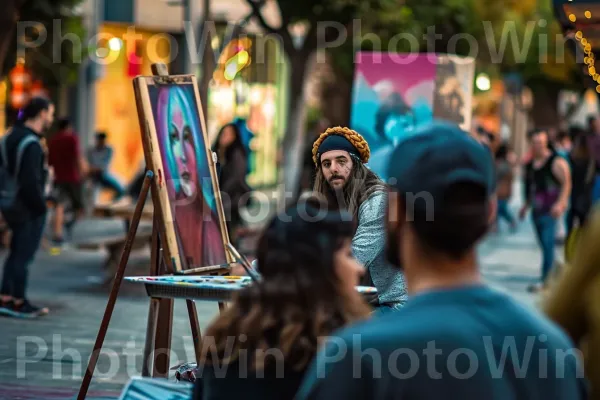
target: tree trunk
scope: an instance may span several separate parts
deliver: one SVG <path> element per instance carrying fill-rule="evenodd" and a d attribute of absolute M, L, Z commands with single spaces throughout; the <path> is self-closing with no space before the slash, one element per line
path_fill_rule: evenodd
<path fill-rule="evenodd" d="M 211 20 L 210 0 L 203 0 L 203 17 L 201 37 L 204 37 L 204 31 L 206 31 L 206 38 L 202 45 L 203 56 L 202 61 L 202 75 L 199 84 L 199 93 L 202 100 L 202 110 L 205 121 L 208 119 L 208 105 L 209 101 L 208 96 L 209 84 L 216 66 L 215 57 L 212 47 L 212 39 L 210 34 L 210 30 L 206 26 Z"/>
<path fill-rule="evenodd" d="M 306 133 L 305 124 L 306 118 L 305 89 L 305 78 L 309 60 L 313 57 L 308 57 L 300 51 L 290 57 L 291 74 L 290 77 L 290 89 L 289 112 L 288 121 L 282 147 L 283 187 L 282 200 L 280 204 L 283 208 L 297 197 L 299 181 L 302 170 L 302 157 L 305 151 Z"/>
<path fill-rule="evenodd" d="M 350 126 L 350 116 L 352 96 L 352 83 L 348 81 L 338 74 L 335 74 L 333 80 L 324 84 L 321 89 L 322 107 L 323 116 L 329 121 L 331 126 Z"/>

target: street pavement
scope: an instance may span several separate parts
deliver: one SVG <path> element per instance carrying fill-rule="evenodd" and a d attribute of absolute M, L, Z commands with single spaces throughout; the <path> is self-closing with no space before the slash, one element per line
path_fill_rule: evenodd
<path fill-rule="evenodd" d="M 74 398 L 82 378 L 105 309 L 109 289 L 98 283 L 103 275 L 102 264 L 106 254 L 101 251 L 80 251 L 73 248 L 54 256 L 47 250 L 40 251 L 30 271 L 29 295 L 34 302 L 51 307 L 50 315 L 42 319 L 26 321 L 0 317 L 0 399 L 67 399 Z M 90 398 L 116 398 L 130 377 L 140 375 L 149 301 L 143 287 L 124 282 L 115 309 L 95 375 L 90 390 Z M 485 279 L 493 286 L 509 293 L 528 307 L 536 307 L 536 296 L 526 292 L 526 287 L 538 279 L 540 268 L 540 257 L 530 224 L 526 221 L 522 223 L 516 233 L 509 233 L 507 227 L 502 226 L 499 234 L 490 234 L 480 247 L 480 258 Z M 184 301 L 176 301 L 172 345 L 171 366 L 178 361 L 193 361 L 190 329 Z M 75 229 L 74 240 L 82 240 L 96 235 L 105 236 L 107 232 L 123 232 L 122 221 L 85 220 Z M 149 248 L 133 253 L 125 275 L 146 275 L 149 267 Z M 197 303 L 200 324 L 203 328 L 217 314 L 217 305 L 213 303 Z M 6 255 L 5 250 L 1 256 L 1 263 Z"/>

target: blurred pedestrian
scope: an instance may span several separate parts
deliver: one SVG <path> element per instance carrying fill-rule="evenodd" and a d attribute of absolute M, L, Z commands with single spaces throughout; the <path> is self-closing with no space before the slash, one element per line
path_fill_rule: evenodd
<path fill-rule="evenodd" d="M 571 170 L 571 177 L 572 185 L 569 208 L 567 214 L 567 236 L 569 236 L 575 226 L 582 226 L 585 222 L 588 213 L 592 205 L 592 192 L 596 170 L 596 166 L 594 160 L 591 156 L 586 135 L 582 133 L 574 136 L 574 147 L 568 157 Z"/>
<path fill-rule="evenodd" d="M 94 146 L 88 150 L 88 154 L 87 155 L 90 169 L 89 171 L 89 175 L 92 180 L 92 182 L 101 187 L 112 190 L 114 194 L 113 200 L 118 200 L 125 194 L 125 190 L 117 178 L 112 175 L 109 170 L 113 155 L 113 148 L 107 144 L 107 136 L 105 132 L 98 132 L 96 135 L 96 141 Z"/>
<path fill-rule="evenodd" d="M 591 155 L 595 162 L 596 166 L 596 171 L 594 179 L 594 183 L 592 191 L 592 202 L 595 203 L 600 200 L 600 120 L 596 116 L 592 116 L 588 118 L 588 126 L 589 130 L 588 137 L 588 144 Z"/>
<path fill-rule="evenodd" d="M 55 199 L 56 203 L 54 211 L 53 236 L 54 245 L 61 246 L 64 241 L 63 229 L 66 225 L 69 231 L 78 219 L 83 215 L 84 208 L 83 195 L 83 177 L 85 173 L 85 163 L 82 156 L 79 139 L 68 119 L 60 119 L 58 123 L 58 132 L 48 141 L 48 161 L 54 172 Z M 65 222 L 65 213 L 69 205 L 74 215 L 71 220 Z"/>
<path fill-rule="evenodd" d="M 2 140 L 0 154 L 2 165 L 10 175 L 14 176 L 18 189 L 11 205 L 7 205 L 1 211 L 12 233 L 10 251 L 4 265 L 2 284 L 0 291 L 0 315 L 27 318 L 34 318 L 49 313 L 47 308 L 34 306 L 27 298 L 28 269 L 33 260 L 42 240 L 47 211 L 45 194 L 46 174 L 44 151 L 40 143 L 40 138 L 53 123 L 54 115 L 54 105 L 46 99 L 34 98 L 22 109 L 18 122 Z"/>
<path fill-rule="evenodd" d="M 477 244 L 486 235 L 494 205 L 494 168 L 491 153 L 465 132 L 453 125 L 433 124 L 427 131 L 407 139 L 396 148 L 390 162 L 388 175 L 394 179 L 387 206 L 386 230 L 387 236 L 387 260 L 405 273 L 409 298 L 404 307 L 383 317 L 375 318 L 334 333 L 319 354 L 309 370 L 297 396 L 298 400 L 353 399 L 585 399 L 585 385 L 579 377 L 580 367 L 577 357 L 565 356 L 573 351 L 573 344 L 558 327 L 534 312 L 526 309 L 514 299 L 485 285 L 479 271 Z M 414 201 L 416 193 L 428 193 L 428 200 Z M 524 368 L 517 368 L 517 360 L 530 360 Z"/>
<path fill-rule="evenodd" d="M 370 150 L 368 144 L 358 132 L 345 127 L 332 127 L 322 133 L 313 145 L 313 161 L 316 168 L 316 177 L 313 191 L 325 199 L 331 208 L 347 210 L 353 219 L 356 229 L 352 243 L 353 254 L 367 269 L 362 285 L 376 287 L 378 292 L 370 301 L 372 305 L 378 308 L 378 312 L 389 312 L 401 307 L 406 300 L 406 290 L 402 272 L 385 262 L 385 231 L 384 224 L 387 187 L 365 164 L 370 160 Z"/>
<path fill-rule="evenodd" d="M 524 219 L 528 210 L 532 209 L 532 220 L 542 253 L 541 284 L 534 284 L 529 287 L 530 292 L 539 290 L 545 281 L 554 264 L 555 254 L 555 240 L 557 221 L 566 211 L 571 191 L 571 183 L 570 170 L 566 160 L 558 155 L 549 146 L 548 135 L 545 130 L 534 130 L 529 134 L 532 154 L 532 160 L 525 166 L 525 200 L 520 212 L 520 218 Z"/>
<path fill-rule="evenodd" d="M 226 195 L 223 199 L 228 231 L 232 242 L 235 242 L 238 229 L 243 226 L 243 221 L 239 210 L 249 204 L 251 188 L 246 182 L 247 170 L 247 152 L 242 142 L 242 138 L 239 129 L 237 125 L 231 123 L 223 126 L 220 130 L 213 146 L 213 151 L 217 154 L 218 162 L 219 187 L 221 192 Z"/>
<path fill-rule="evenodd" d="M 564 131 L 560 131 L 557 135 L 556 139 L 554 143 L 554 148 L 558 155 L 567 159 L 572 149 L 573 145 L 571 137 L 568 133 Z"/>
<path fill-rule="evenodd" d="M 496 187 L 497 201 L 497 212 L 496 229 L 499 229 L 499 223 L 502 218 L 509 224 L 512 231 L 515 231 L 517 227 L 517 222 L 510 209 L 510 201 L 512 196 L 514 179 L 514 163 L 510 161 L 510 153 L 508 145 L 505 143 L 500 145 L 496 153 L 495 160 L 497 189 Z"/>

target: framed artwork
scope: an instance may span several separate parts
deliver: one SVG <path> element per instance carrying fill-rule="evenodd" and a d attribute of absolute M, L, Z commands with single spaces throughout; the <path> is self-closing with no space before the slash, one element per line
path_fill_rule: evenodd
<path fill-rule="evenodd" d="M 173 271 L 212 266 L 226 266 L 233 262 L 224 245 L 229 242 L 221 196 L 219 192 L 215 161 L 207 141 L 207 136 L 196 79 L 190 75 L 176 76 L 144 76 L 133 79 L 142 133 L 142 139 L 147 167 L 155 173 L 158 190 L 152 192 L 155 211 L 159 214 L 160 229 L 166 261 L 172 263 Z"/>

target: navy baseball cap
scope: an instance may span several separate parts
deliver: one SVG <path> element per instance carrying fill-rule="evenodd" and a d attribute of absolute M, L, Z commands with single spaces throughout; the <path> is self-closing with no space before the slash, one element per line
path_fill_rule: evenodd
<path fill-rule="evenodd" d="M 480 186 L 491 196 L 495 190 L 495 168 L 491 150 L 454 124 L 435 121 L 422 127 L 412 136 L 404 140 L 394 149 L 389 160 L 388 169 L 388 176 L 390 186 L 402 193 L 430 193 L 438 205 L 443 203 L 444 194 L 449 187 L 457 183 L 472 183 Z"/>

